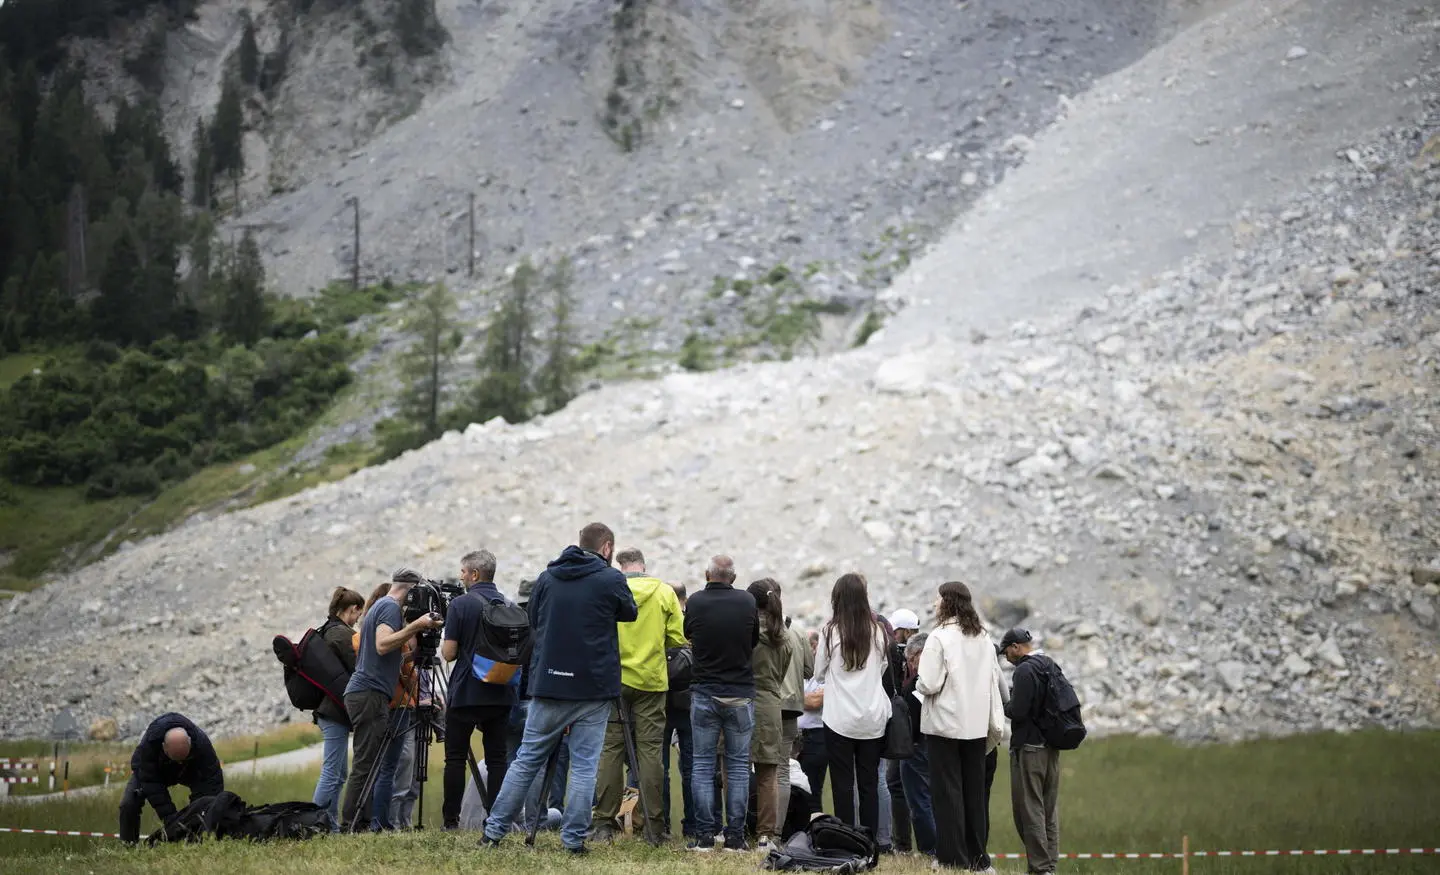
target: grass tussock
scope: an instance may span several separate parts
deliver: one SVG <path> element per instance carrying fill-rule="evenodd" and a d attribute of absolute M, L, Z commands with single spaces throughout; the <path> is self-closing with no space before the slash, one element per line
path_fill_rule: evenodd
<path fill-rule="evenodd" d="M 1440 733 L 1363 732 L 1350 735 L 1318 735 L 1229 746 L 1185 747 L 1160 739 L 1115 738 L 1091 741 L 1083 750 L 1065 756 L 1061 803 L 1062 851 L 1179 851 L 1182 835 L 1190 835 L 1192 850 L 1412 847 L 1435 844 L 1435 812 L 1440 811 Z M 280 870 L 332 875 L 408 870 L 479 873 L 564 872 L 628 875 L 638 872 L 732 875 L 754 871 L 759 858 L 732 854 L 686 855 L 677 843 L 657 850 L 629 840 L 576 861 L 560 851 L 554 834 L 542 835 L 540 849 L 528 850 L 513 836 L 500 851 L 480 851 L 474 834 L 438 833 L 440 756 L 434 754 L 425 807 L 426 832 L 397 835 L 349 837 L 270 847 L 233 843 L 129 851 L 107 840 L 0 835 L 0 869 L 8 873 L 165 873 L 203 870 L 207 875 Z M 1195 875 L 1416 875 L 1440 871 L 1437 857 L 1210 859 L 1191 862 Z M 114 794 L 62 803 L 0 807 L 0 825 L 114 831 Z M 250 802 L 309 798 L 315 772 L 251 778 L 241 768 L 230 786 Z M 1063 871 L 1077 875 L 1174 875 L 1180 861 L 1164 861 L 1066 861 Z M 1020 851 L 1011 820 L 1006 770 L 1002 763 L 992 796 L 992 852 Z M 928 859 L 884 858 L 879 871 L 900 874 L 930 872 Z M 1022 861 L 998 861 L 1003 873 L 1024 873 Z"/>

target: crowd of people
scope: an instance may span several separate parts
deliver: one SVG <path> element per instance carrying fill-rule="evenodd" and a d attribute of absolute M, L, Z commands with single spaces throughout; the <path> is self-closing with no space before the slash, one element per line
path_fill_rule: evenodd
<path fill-rule="evenodd" d="M 966 584 L 940 584 L 928 633 L 913 610 L 876 613 L 863 574 L 845 573 L 832 584 L 829 620 L 808 632 L 791 626 L 780 582 L 767 577 L 738 588 L 733 559 L 720 554 L 709 560 L 699 592 L 650 576 L 641 550 L 617 550 L 609 527 L 593 522 L 535 580 L 521 582 L 512 600 L 496 586 L 496 557 L 486 549 L 470 552 L 459 563 L 464 592 L 449 605 L 439 655 L 451 667 L 442 693 L 411 673 L 417 636 L 443 626 L 435 614 L 405 622 L 401 606 L 421 575 L 403 568 L 367 598 L 346 588 L 335 590 L 319 635 L 351 674 L 342 707 L 327 701 L 313 715 L 324 737 L 324 757 L 313 801 L 331 812 L 340 830 L 406 828 L 416 796 L 411 777 L 416 733 L 403 731 L 419 705 L 444 713 L 443 827 L 460 829 L 467 783 L 483 805 L 483 845 L 497 845 L 513 831 L 533 831 L 555 806 L 562 845 L 574 855 L 623 836 L 622 809 L 638 794 L 631 821 L 636 836 L 657 846 L 671 840 L 675 807 L 686 848 L 695 851 L 769 849 L 822 811 L 827 780 L 834 815 L 871 833 L 883 852 L 930 854 L 940 867 L 989 872 L 990 792 L 1008 719 L 1013 818 L 1027 851 L 1029 872 L 1053 872 L 1058 855 L 1059 754 L 1037 730 L 1050 663 L 1027 630 L 1009 629 L 996 645 L 983 625 Z M 144 798 L 162 813 L 156 788 L 210 744 L 194 725 L 168 714 L 145 735 L 122 813 L 122 832 L 134 833 Z M 509 674 L 479 660 L 484 613 L 494 604 L 524 607 L 534 650 L 527 664 Z M 909 735 L 908 756 L 887 759 L 887 734 Z M 680 769 L 681 800 L 671 800 L 671 765 Z M 471 763 L 473 734 L 483 744 L 483 767 Z M 1015 665 L 1013 690 L 1005 684 L 999 659 Z"/>

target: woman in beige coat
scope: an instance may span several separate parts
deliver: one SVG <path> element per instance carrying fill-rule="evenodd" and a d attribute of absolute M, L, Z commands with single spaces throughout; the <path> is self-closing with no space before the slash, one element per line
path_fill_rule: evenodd
<path fill-rule="evenodd" d="M 767 852 L 783 821 L 784 813 L 778 810 L 778 784 L 777 769 L 788 764 L 789 752 L 782 750 L 781 692 L 791 661 L 794 657 L 792 643 L 786 632 L 779 588 L 774 580 L 767 578 L 752 583 L 746 590 L 756 599 L 760 624 L 759 642 L 753 650 L 752 663 L 755 685 L 754 729 L 751 742 L 751 758 L 755 773 L 758 849 Z"/>
<path fill-rule="evenodd" d="M 988 835 L 985 784 L 987 750 L 1000 742 L 1004 716 L 999 694 L 999 667 L 991 641 L 982 626 L 968 587 L 958 581 L 941 584 L 936 608 L 937 628 L 931 633 L 920 660 L 916 690 L 925 696 L 921 711 L 921 727 L 929 760 L 936 835 L 936 861 L 942 866 L 975 871 L 993 871 L 986 849 Z"/>

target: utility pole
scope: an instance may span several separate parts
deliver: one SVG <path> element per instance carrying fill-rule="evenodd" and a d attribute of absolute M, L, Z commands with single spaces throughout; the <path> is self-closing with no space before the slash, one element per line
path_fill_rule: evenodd
<path fill-rule="evenodd" d="M 475 212 L 475 195 L 472 191 L 469 196 L 469 232 L 468 265 L 468 276 L 473 277 L 475 272 L 475 235 L 476 231 Z"/>
<path fill-rule="evenodd" d="M 353 234 L 352 273 L 352 290 L 358 292 L 360 288 L 360 216 L 358 195 L 350 198 L 353 208 Z"/>

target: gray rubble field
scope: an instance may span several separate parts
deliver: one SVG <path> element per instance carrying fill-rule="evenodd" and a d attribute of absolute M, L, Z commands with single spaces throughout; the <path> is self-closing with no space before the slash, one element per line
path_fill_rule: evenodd
<path fill-rule="evenodd" d="M 368 590 L 401 563 L 452 575 L 462 552 L 486 545 L 499 556 L 502 589 L 536 573 L 588 520 L 603 519 L 649 556 L 655 574 L 695 584 L 710 553 L 733 553 L 744 578 L 773 574 L 784 584 L 787 609 L 803 627 L 824 619 L 829 583 L 846 569 L 865 572 L 878 608 L 927 610 L 939 581 L 965 579 L 980 594 L 994 629 L 1021 622 L 1038 633 L 1077 685 L 1095 730 L 1221 740 L 1310 730 L 1434 725 L 1439 708 L 1436 609 L 1440 594 L 1436 514 L 1440 253 L 1440 18 L 1431 7 L 1388 2 L 1237 4 L 1076 99 L 1063 118 L 1025 145 L 1028 158 L 891 290 L 909 306 L 868 347 L 845 354 L 607 387 L 529 425 L 478 424 L 387 464 L 282 501 L 180 527 L 14 601 L 0 615 L 0 674 L 6 686 L 0 736 L 42 734 L 62 706 L 86 720 L 113 715 L 133 734 L 158 710 L 179 709 L 223 735 L 292 719 L 269 640 L 318 622 L 333 585 Z"/>

